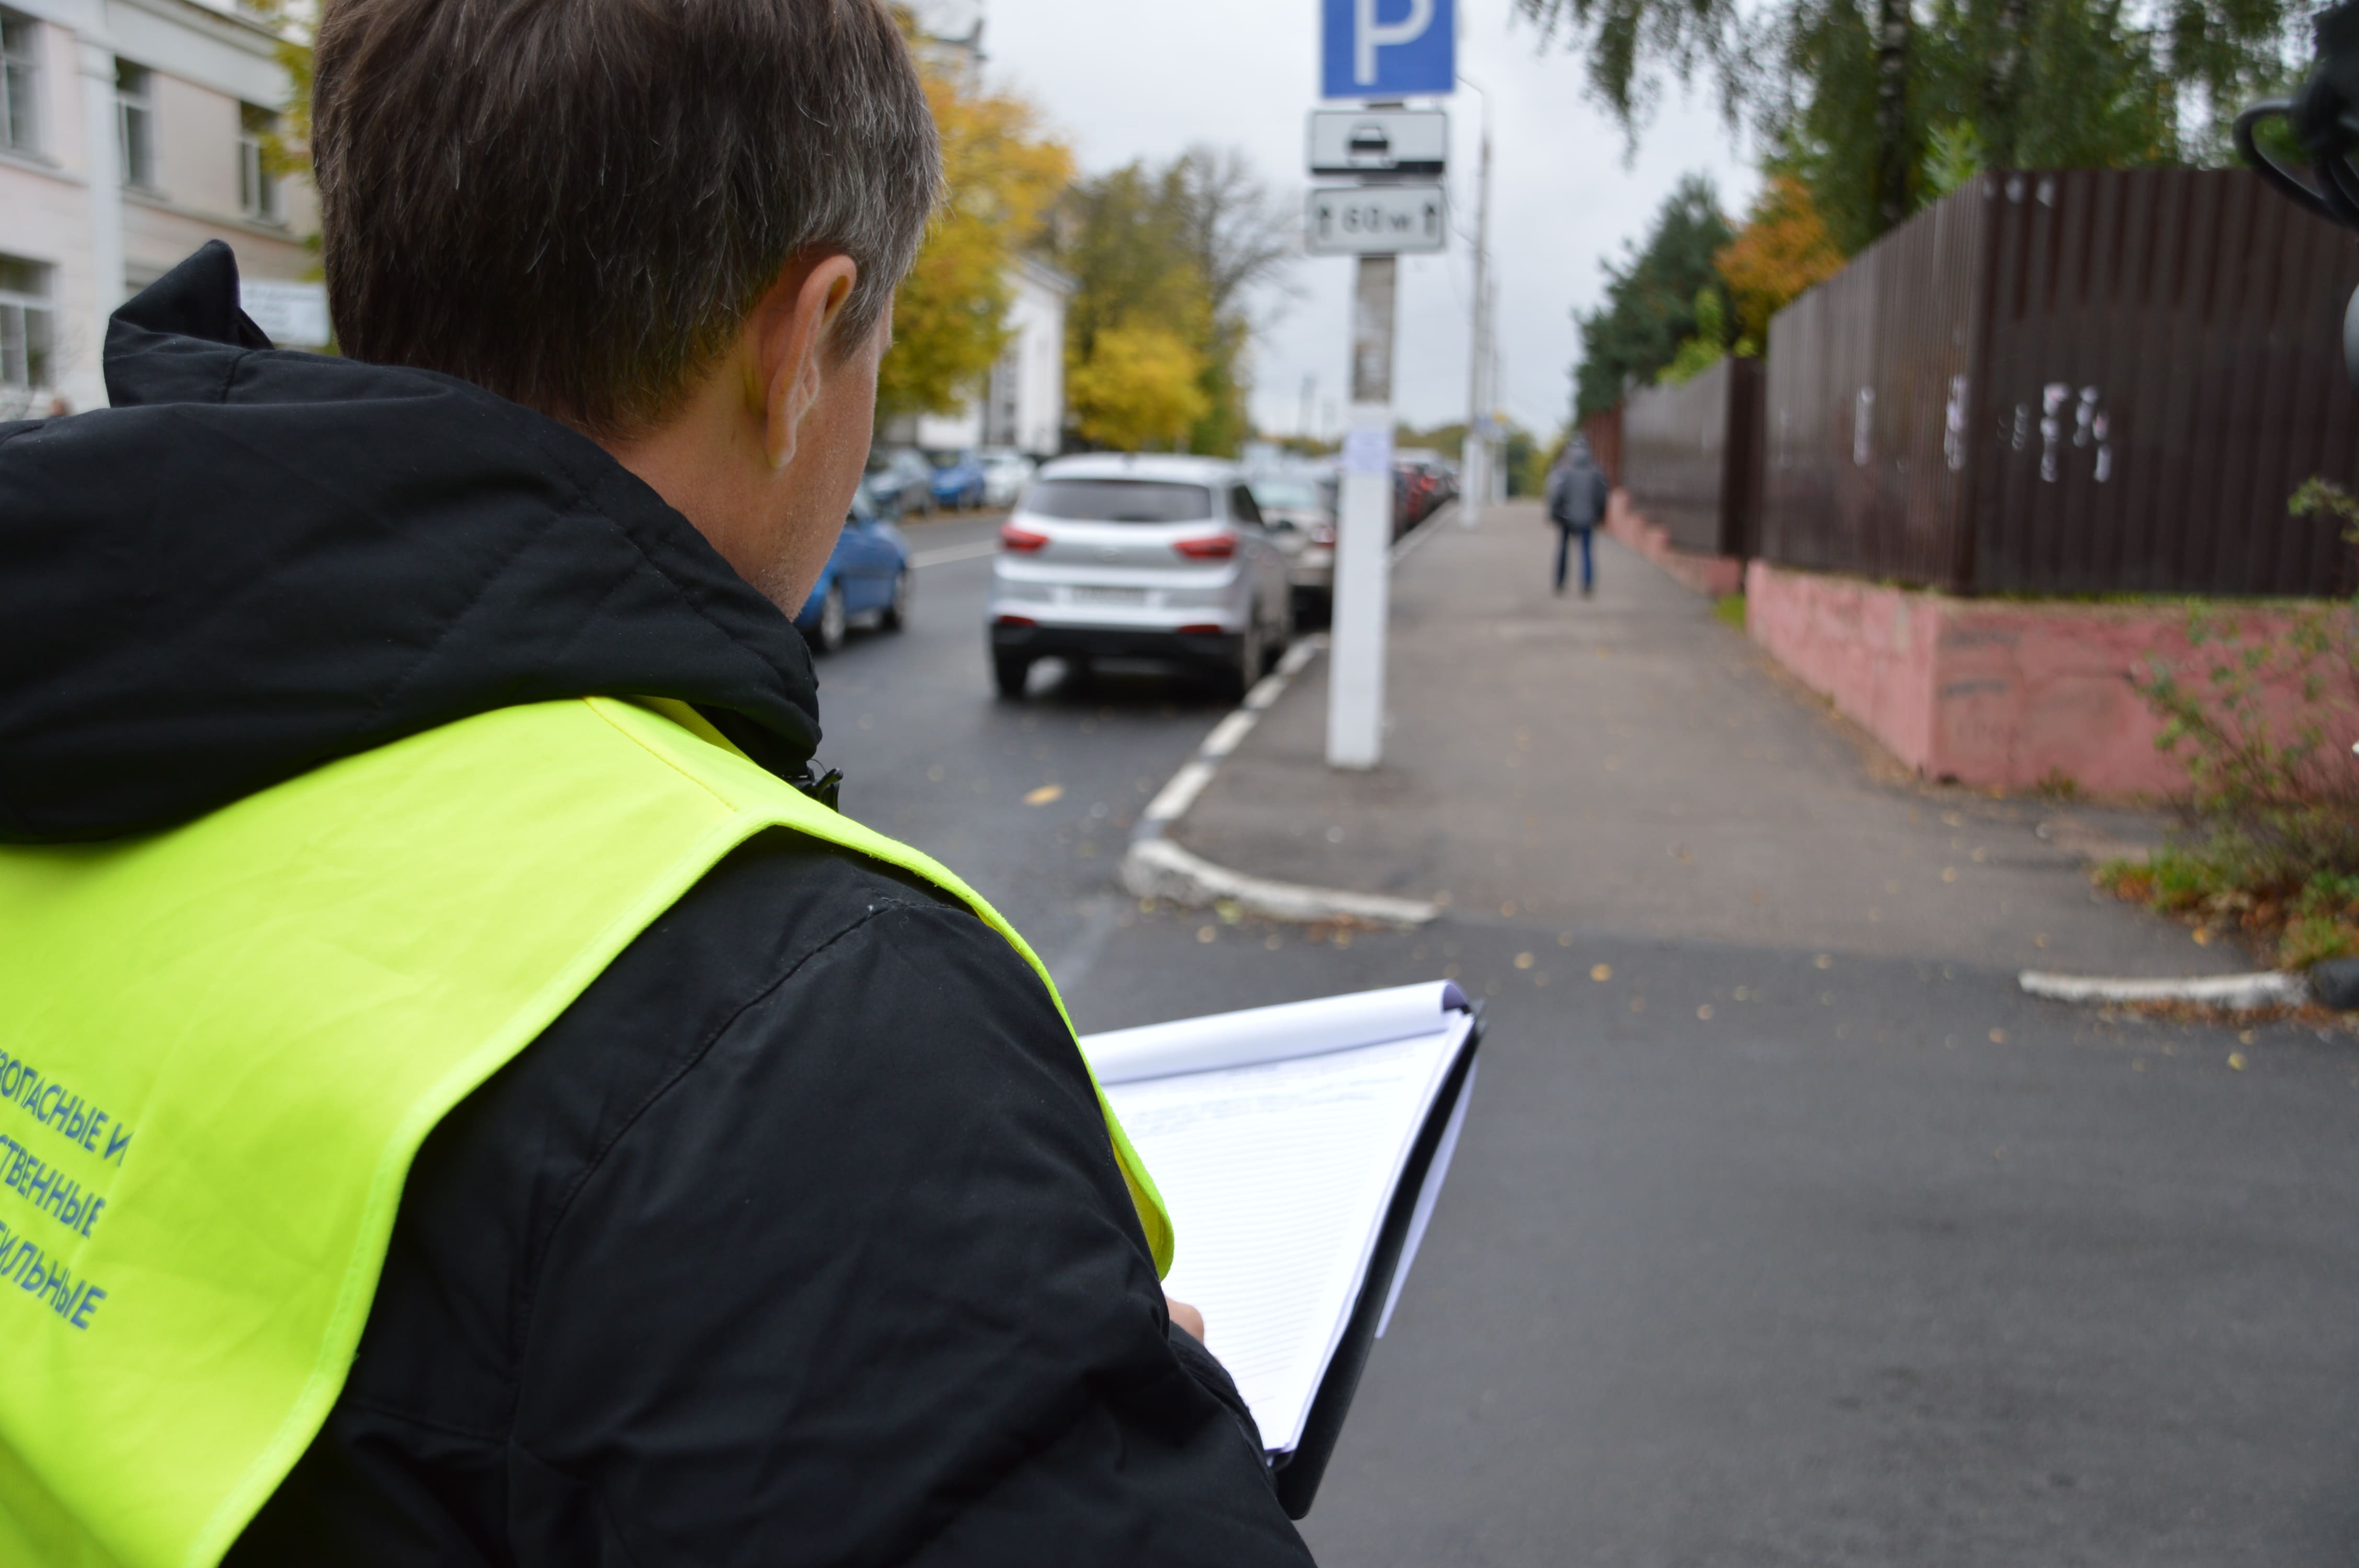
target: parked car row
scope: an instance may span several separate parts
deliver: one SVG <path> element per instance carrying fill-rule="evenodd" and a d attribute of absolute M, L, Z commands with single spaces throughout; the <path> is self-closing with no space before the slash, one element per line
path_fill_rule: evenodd
<path fill-rule="evenodd" d="M 868 458 L 861 492 L 878 514 L 888 519 L 925 514 L 932 505 L 932 469 L 920 453 L 909 448 L 873 447 Z"/>
<path fill-rule="evenodd" d="M 1246 479 L 1275 543 L 1288 559 L 1288 577 L 1298 621 L 1322 624 L 1331 614 L 1337 521 L 1337 487 L 1332 468 L 1298 467 L 1256 471 Z"/>
<path fill-rule="evenodd" d="M 1247 479 L 1280 550 L 1286 554 L 1299 617 L 1324 620 L 1332 610 L 1335 544 L 1340 518 L 1339 479 L 1332 462 L 1257 469 Z M 1440 454 L 1420 449 L 1401 449 L 1393 466 L 1391 535 L 1397 540 L 1457 494 L 1457 468 Z"/>
<path fill-rule="evenodd" d="M 1240 696 L 1276 662 L 1303 619 L 1323 619 L 1332 605 L 1340 486 L 1332 465 L 1299 464 L 1247 471 L 1219 459 L 1105 453 L 1057 460 L 1038 468 L 1018 454 L 962 452 L 927 457 L 908 447 L 876 450 L 835 550 L 796 621 L 818 654 L 833 652 L 856 621 L 897 631 L 907 623 L 913 579 L 908 546 L 894 520 L 915 512 L 1013 503 L 994 566 L 986 631 L 995 684 L 1004 698 L 1020 698 L 1037 660 L 1143 659 L 1175 664 L 1210 674 Z M 1455 470 L 1437 454 L 1404 450 L 1395 467 L 1393 534 L 1397 538 L 1455 493 Z"/>
<path fill-rule="evenodd" d="M 1458 493 L 1458 467 L 1440 453 L 1425 449 L 1397 449 L 1394 465 L 1397 481 L 1397 535 L 1417 525 Z"/>
<path fill-rule="evenodd" d="M 928 454 L 911 447 L 876 447 L 870 452 L 862 488 L 870 503 L 888 519 L 922 515 L 937 511 L 1011 505 L 1033 472 L 1035 460 L 1014 450 L 997 449 L 944 451 Z"/>
<path fill-rule="evenodd" d="M 1295 623 L 1287 555 L 1238 467 L 1203 458 L 1109 454 L 1060 459 L 1042 465 L 1005 524 L 994 569 L 986 633 L 995 687 L 1004 698 L 1021 698 L 1032 665 L 1044 655 L 1083 664 L 1099 659 L 1142 659 L 1176 664 L 1210 674 L 1237 696 L 1260 678 L 1291 641 Z"/>
<path fill-rule="evenodd" d="M 851 625 L 857 622 L 872 622 L 887 631 L 899 631 L 907 625 L 914 580 L 908 542 L 890 519 L 880 512 L 864 487 L 855 492 L 848 519 L 811 592 L 794 620 L 815 654 L 831 654 L 842 645 Z"/>

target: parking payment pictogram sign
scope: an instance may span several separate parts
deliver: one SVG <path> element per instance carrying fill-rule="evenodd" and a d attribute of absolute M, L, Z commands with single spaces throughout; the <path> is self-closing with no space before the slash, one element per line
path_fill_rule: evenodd
<path fill-rule="evenodd" d="M 1333 98 L 1394 99 L 1414 94 L 1451 93 L 1454 84 L 1454 0 L 1323 0 L 1322 97 Z"/>

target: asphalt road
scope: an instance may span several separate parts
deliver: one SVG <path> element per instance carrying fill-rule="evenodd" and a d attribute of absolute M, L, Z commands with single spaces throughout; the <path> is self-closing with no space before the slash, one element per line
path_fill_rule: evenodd
<path fill-rule="evenodd" d="M 980 619 L 988 557 L 941 558 L 989 538 L 989 521 L 913 527 L 925 559 L 911 631 L 862 635 L 821 667 L 825 761 L 847 770 L 846 809 L 939 855 L 1033 936 L 1084 1031 L 1452 974 L 1489 1006 L 1490 1038 L 1458 1162 L 1388 1337 L 1379 1345 L 1306 1537 L 1327 1564 L 1870 1565 L 2324 1565 L 2359 1559 L 2359 1049 L 2347 1033 L 2285 1022 L 2251 1031 L 2100 1016 L 2026 1000 L 2006 969 L 1452 915 L 1417 934 L 1339 935 L 1136 905 L 1114 877 L 1134 816 L 1223 711 L 1210 691 L 1138 675 L 1073 683 L 1045 668 L 1020 707 L 990 696 Z"/>
<path fill-rule="evenodd" d="M 985 654 L 984 609 L 996 516 L 915 524 L 906 527 L 919 565 L 912 623 L 898 634 L 855 629 L 843 648 L 818 665 L 823 740 L 819 761 L 845 772 L 842 804 L 851 815 L 924 849 L 953 869 L 1024 933 L 1071 998 L 1106 939 L 1136 909 L 1118 886 L 1119 856 L 1140 810 L 1229 707 L 1211 687 L 1149 671 L 1106 671 L 1077 679 L 1052 660 L 1035 666 L 1029 700 L 1020 706 L 995 699 Z"/>

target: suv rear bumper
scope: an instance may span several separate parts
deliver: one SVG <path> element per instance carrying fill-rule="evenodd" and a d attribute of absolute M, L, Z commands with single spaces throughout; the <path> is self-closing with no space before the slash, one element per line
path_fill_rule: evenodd
<path fill-rule="evenodd" d="M 994 654 L 1093 658 L 1133 658 L 1227 667 L 1236 664 L 1244 639 L 1238 633 L 1185 633 L 1145 627 L 1061 626 L 1054 624 L 1022 626 L 994 622 L 987 627 Z"/>

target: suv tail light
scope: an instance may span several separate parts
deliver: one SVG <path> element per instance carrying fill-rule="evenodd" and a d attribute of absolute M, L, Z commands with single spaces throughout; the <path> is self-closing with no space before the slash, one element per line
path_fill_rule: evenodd
<path fill-rule="evenodd" d="M 1184 557 L 1193 560 L 1224 560 L 1232 558 L 1235 553 L 1236 542 L 1233 535 L 1220 535 L 1177 541 L 1172 547 Z"/>
<path fill-rule="evenodd" d="M 1048 535 L 1008 523 L 1002 525 L 999 535 L 1003 548 L 1015 552 L 1029 552 L 1040 550 L 1050 541 Z"/>

